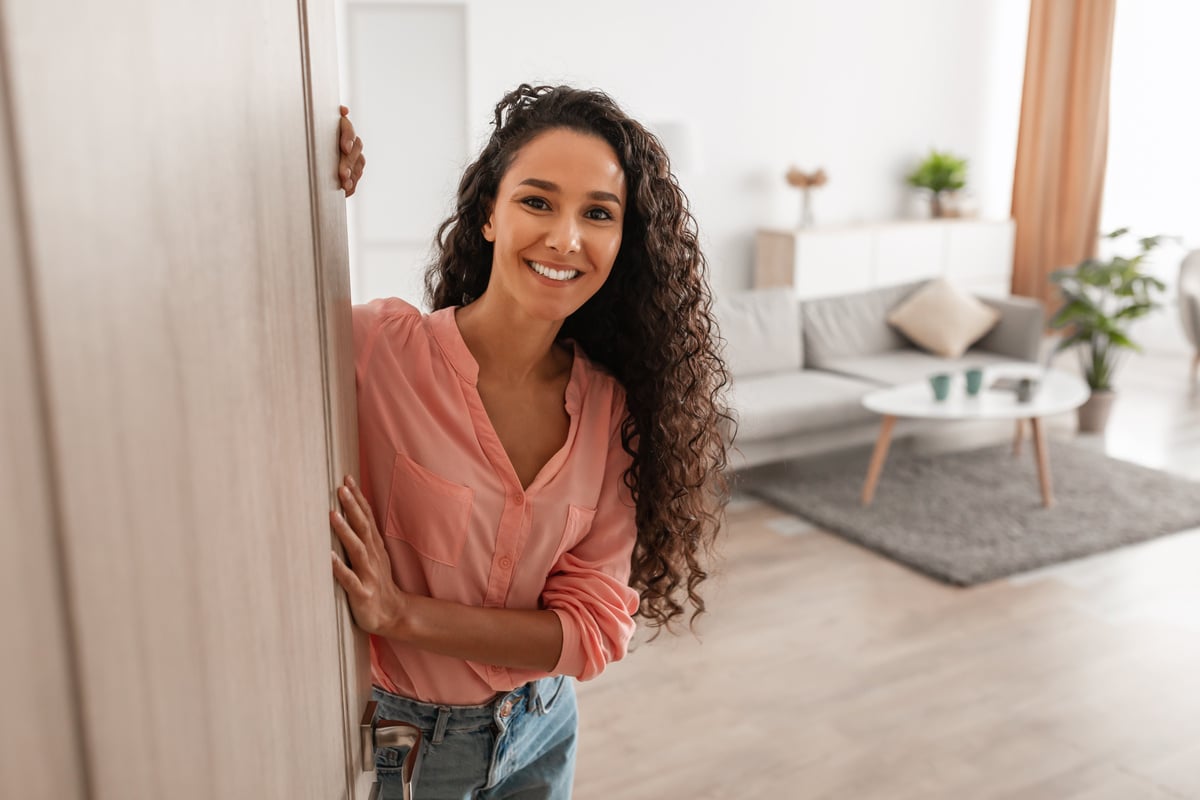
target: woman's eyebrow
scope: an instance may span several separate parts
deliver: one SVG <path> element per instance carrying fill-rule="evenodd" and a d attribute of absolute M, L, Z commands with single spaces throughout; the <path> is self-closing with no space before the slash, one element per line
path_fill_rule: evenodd
<path fill-rule="evenodd" d="M 529 185 L 547 192 L 560 192 L 561 188 L 556 184 L 552 182 L 536 178 L 527 178 L 519 183 L 518 186 Z M 588 193 L 589 198 L 595 200 L 612 202 L 619 206 L 621 202 L 619 197 L 611 192 L 603 191 L 593 191 Z"/>

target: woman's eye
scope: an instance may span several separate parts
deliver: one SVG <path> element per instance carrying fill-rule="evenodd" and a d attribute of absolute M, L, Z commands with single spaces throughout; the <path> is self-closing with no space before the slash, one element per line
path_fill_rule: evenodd
<path fill-rule="evenodd" d="M 613 218 L 612 214 L 605 209 L 601 208 L 595 208 L 586 213 L 590 219 L 599 220 L 612 220 Z M 590 216 L 594 214 L 599 216 Z"/>
<path fill-rule="evenodd" d="M 532 208 L 539 210 L 546 210 L 549 206 L 543 198 L 537 197 L 527 197 L 520 202 Z"/>

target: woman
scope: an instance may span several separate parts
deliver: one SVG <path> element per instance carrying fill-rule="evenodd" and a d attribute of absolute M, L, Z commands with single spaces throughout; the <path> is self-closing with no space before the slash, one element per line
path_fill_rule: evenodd
<path fill-rule="evenodd" d="M 714 539 L 728 494 L 721 424 L 729 419 L 720 394 L 726 384 L 694 222 L 660 143 L 600 92 L 521 85 L 496 105 L 493 135 L 460 180 L 455 213 L 437 231 L 437 258 L 425 275 L 429 316 L 399 299 L 377 300 L 354 309 L 362 487 L 349 478 L 339 492 L 346 517 L 331 515 L 351 567 L 333 555 L 334 574 L 348 595 L 356 623 L 371 635 L 372 673 L 379 718 L 408 721 L 424 730 L 418 798 L 570 797 L 577 723 L 572 677 L 588 680 L 625 654 L 637 614 L 654 627 L 668 626 L 691 605 L 694 618 L 705 607 L 696 589 L 707 576 L 700 559 Z M 381 748 L 376 766 L 386 796 L 401 797 L 397 779 L 404 750 Z M 349 192 L 361 167 L 361 144 L 355 140 L 342 164 Z"/>

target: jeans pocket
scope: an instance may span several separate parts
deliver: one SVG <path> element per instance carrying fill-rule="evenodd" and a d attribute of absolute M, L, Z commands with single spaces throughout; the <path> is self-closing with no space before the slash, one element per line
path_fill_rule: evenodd
<path fill-rule="evenodd" d="M 570 679 L 565 675 L 559 675 L 547 679 L 543 679 L 539 683 L 538 689 L 542 707 L 546 713 L 549 713 L 562 693 L 566 683 Z"/>

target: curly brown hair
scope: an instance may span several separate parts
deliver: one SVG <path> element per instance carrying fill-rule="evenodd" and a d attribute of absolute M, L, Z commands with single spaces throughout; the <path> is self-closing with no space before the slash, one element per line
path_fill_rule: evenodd
<path fill-rule="evenodd" d="M 574 338 L 591 360 L 609 370 L 626 390 L 627 415 L 621 427 L 622 444 L 633 460 L 623 477 L 636 503 L 637 542 L 632 557 L 630 585 L 641 594 L 639 614 L 655 628 L 667 627 L 692 604 L 691 621 L 706 608 L 697 588 L 708 576 L 701 557 L 710 555 L 729 497 L 724 426 L 734 425 L 723 395 L 730 378 L 722 359 L 707 278 L 708 267 L 698 243 L 695 223 L 661 142 L 601 91 L 522 84 L 496 104 L 493 132 L 477 159 L 466 168 L 459 185 L 455 212 L 437 229 L 435 260 L 425 272 L 426 304 L 433 310 L 471 302 L 487 289 L 493 262 L 493 245 L 481 233 L 502 178 L 521 147 L 547 130 L 564 128 L 602 138 L 614 149 L 625 172 L 629 205 L 624 219 L 621 245 L 611 272 L 601 289 L 562 323 L 558 339 Z"/>

